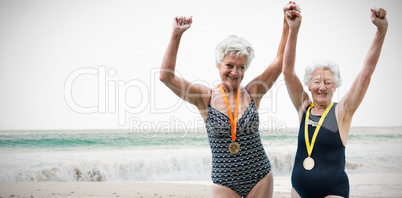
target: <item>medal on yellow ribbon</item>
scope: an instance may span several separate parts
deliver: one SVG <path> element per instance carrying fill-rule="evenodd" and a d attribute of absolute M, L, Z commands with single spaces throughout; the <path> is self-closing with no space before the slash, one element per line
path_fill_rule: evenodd
<path fill-rule="evenodd" d="M 238 114 L 238 109 L 240 98 L 240 87 L 238 88 L 237 93 L 235 106 L 235 110 L 234 115 L 232 114 L 228 99 L 227 98 L 224 90 L 221 83 L 220 88 L 220 90 L 226 105 L 228 112 L 228 116 L 230 120 L 231 128 L 231 130 L 232 142 L 230 143 L 228 148 L 230 153 L 235 154 L 237 154 L 240 150 L 240 145 L 236 142 L 236 129 Z"/>
<path fill-rule="evenodd" d="M 317 136 L 320 128 L 326 116 L 333 105 L 333 102 L 331 102 L 327 107 L 321 117 L 317 125 L 315 130 L 310 145 L 308 134 L 308 123 L 310 112 L 310 110 L 314 107 L 314 103 L 311 103 L 306 113 L 305 124 L 305 141 L 308 155 L 303 162 L 303 167 L 307 170 L 311 170 L 313 169 L 315 165 L 315 161 L 314 160 L 311 156 L 315 142 Z"/>

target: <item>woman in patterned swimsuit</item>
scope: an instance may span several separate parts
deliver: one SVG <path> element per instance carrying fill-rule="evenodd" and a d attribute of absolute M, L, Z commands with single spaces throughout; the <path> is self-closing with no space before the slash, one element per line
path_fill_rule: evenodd
<path fill-rule="evenodd" d="M 245 39 L 234 36 L 230 36 L 219 44 L 216 49 L 216 65 L 219 71 L 221 82 L 219 86 L 210 88 L 197 84 L 193 84 L 175 74 L 175 68 L 177 53 L 182 34 L 192 25 L 192 18 L 182 17 L 175 17 L 173 24 L 173 32 L 161 66 L 160 80 L 166 84 L 175 94 L 198 108 L 205 122 L 212 154 L 212 172 L 211 177 L 214 184 L 212 188 L 213 197 L 272 197 L 273 187 L 273 177 L 270 171 L 270 163 L 261 142 L 258 129 L 259 125 L 258 109 L 262 98 L 267 92 L 281 73 L 284 50 L 288 35 L 288 25 L 284 18 L 282 35 L 279 45 L 277 55 L 273 61 L 263 72 L 244 87 L 241 86 L 242 79 L 254 56 L 254 51 L 252 47 Z M 293 1 L 284 6 L 284 12 L 295 10 L 299 11 L 298 7 Z M 240 147 L 239 151 L 233 153 L 227 148 L 235 141 Z M 238 111 L 238 119 L 235 118 Z"/>

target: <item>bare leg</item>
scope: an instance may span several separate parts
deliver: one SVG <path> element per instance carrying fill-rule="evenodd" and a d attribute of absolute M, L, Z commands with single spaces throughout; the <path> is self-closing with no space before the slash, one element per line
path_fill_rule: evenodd
<path fill-rule="evenodd" d="M 292 188 L 291 195 L 292 198 L 300 198 L 299 194 L 298 194 L 294 188 Z M 344 198 L 342 196 L 330 195 L 329 195 L 324 198 Z"/>
<path fill-rule="evenodd" d="M 213 184 L 212 189 L 212 197 L 215 198 L 241 198 L 241 196 L 234 191 L 229 188 L 226 187 L 221 185 Z"/>
<path fill-rule="evenodd" d="M 247 196 L 247 198 L 272 198 L 273 194 L 273 176 L 271 171 L 270 173 L 263 178 L 255 185 Z"/>
<path fill-rule="evenodd" d="M 294 198 L 302 198 L 300 196 L 294 188 L 292 188 L 291 193 L 291 197 Z"/>

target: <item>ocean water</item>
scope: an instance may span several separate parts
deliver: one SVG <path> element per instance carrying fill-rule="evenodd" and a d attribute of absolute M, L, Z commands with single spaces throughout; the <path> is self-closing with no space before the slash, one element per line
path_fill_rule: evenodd
<path fill-rule="evenodd" d="M 131 132 L 124 130 L 64 130 L 42 131 L 0 131 L 0 182 L 58 181 L 94 181 L 157 181 L 210 180 L 211 162 L 211 154 L 205 129 L 189 131 L 142 131 Z M 402 167 L 402 127 L 367 127 L 363 128 L 351 128 L 346 149 L 346 173 L 401 173 Z M 297 129 L 288 129 L 282 132 L 260 131 L 262 141 L 272 166 L 272 170 L 275 175 L 291 175 L 297 141 Z"/>

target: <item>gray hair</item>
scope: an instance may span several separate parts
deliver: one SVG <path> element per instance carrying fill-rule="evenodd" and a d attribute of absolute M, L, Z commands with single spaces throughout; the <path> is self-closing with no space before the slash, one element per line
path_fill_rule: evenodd
<path fill-rule="evenodd" d="M 330 60 L 326 59 L 317 59 L 313 61 L 305 68 L 304 83 L 307 87 L 308 85 L 309 87 L 312 76 L 312 74 L 318 69 L 325 69 L 329 70 L 332 74 L 334 78 L 335 87 L 337 88 L 341 86 L 342 82 L 342 79 L 340 73 L 338 64 Z"/>
<path fill-rule="evenodd" d="M 236 53 L 236 55 L 242 55 L 246 57 L 246 62 L 245 69 L 247 70 L 251 62 L 254 57 L 254 50 L 250 43 L 245 39 L 234 35 L 230 35 L 224 40 L 220 42 L 217 46 L 215 50 L 215 59 L 217 64 L 220 64 L 225 57 L 231 53 Z"/>

